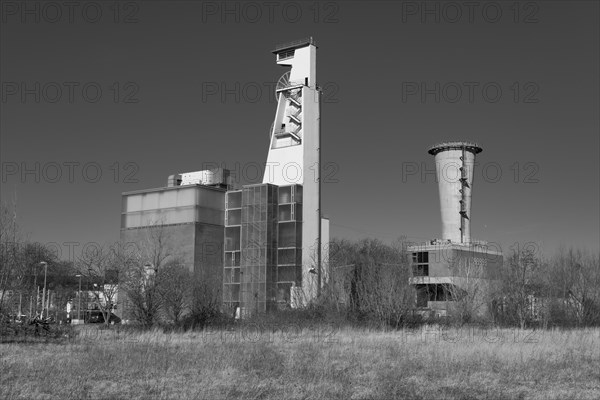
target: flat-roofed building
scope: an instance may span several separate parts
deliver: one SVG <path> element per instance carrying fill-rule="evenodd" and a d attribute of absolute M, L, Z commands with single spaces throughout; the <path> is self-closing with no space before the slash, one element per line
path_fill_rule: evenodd
<path fill-rule="evenodd" d="M 417 310 L 422 313 L 431 313 L 438 316 L 448 316 L 456 312 L 457 305 L 462 301 L 468 299 L 469 303 L 474 306 L 474 316 L 482 316 L 488 314 L 492 298 L 499 288 L 499 274 L 503 259 L 503 254 L 484 242 L 459 243 L 435 240 L 426 244 L 409 246 L 408 251 L 411 256 L 412 277 L 409 282 L 416 288 L 416 302 Z"/>
<path fill-rule="evenodd" d="M 222 279 L 225 206 L 225 195 L 228 184 L 219 179 L 211 181 L 211 185 L 202 184 L 200 180 L 195 183 L 182 184 L 182 180 L 175 178 L 184 174 L 177 174 L 169 177 L 167 187 L 127 192 L 122 194 L 122 206 L 120 239 L 123 243 L 137 246 L 162 247 L 162 252 L 170 254 L 171 259 L 176 258 L 192 272 L 195 279 L 206 282 L 215 287 L 220 292 Z M 121 310 L 128 310 L 126 296 L 122 295 Z M 196 177 L 209 176 L 210 172 L 197 172 Z M 129 315 L 124 315 L 124 319 L 128 319 Z M 226 171 L 222 176 L 229 176 Z"/>

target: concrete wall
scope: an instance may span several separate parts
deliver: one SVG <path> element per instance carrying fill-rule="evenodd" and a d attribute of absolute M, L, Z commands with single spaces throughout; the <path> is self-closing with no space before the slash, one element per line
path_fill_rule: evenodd
<path fill-rule="evenodd" d="M 153 189 L 124 193 L 123 198 L 121 237 L 122 242 L 136 244 L 139 249 L 155 246 L 151 233 L 153 229 L 160 229 L 164 240 L 164 251 L 172 254 L 171 259 L 178 257 L 193 274 L 204 282 L 214 282 L 216 293 L 221 294 L 223 259 L 224 227 L 224 206 L 225 190 L 201 185 L 192 185 Z M 128 300 L 125 294 L 120 293 L 120 310 L 123 319 L 131 319 L 131 314 L 127 312 Z"/>
<path fill-rule="evenodd" d="M 196 275 L 205 281 L 209 282 L 213 282 L 220 287 L 222 283 L 223 263 L 224 235 L 224 226 L 201 224 L 196 224 L 194 241 L 195 245 L 194 262 L 194 268 Z"/>
<path fill-rule="evenodd" d="M 318 91 L 304 86 L 303 93 L 304 100 L 303 125 L 305 134 L 303 141 L 304 150 L 303 167 L 304 171 L 303 190 L 303 215 L 302 234 L 303 252 L 302 256 L 303 274 L 303 289 L 308 299 L 314 298 L 317 294 L 318 279 L 316 275 L 308 272 L 315 266 L 315 254 L 321 244 L 319 234 L 321 221 L 320 198 L 320 149 L 320 131 L 319 127 L 320 115 Z"/>
<path fill-rule="evenodd" d="M 195 237 L 195 224 L 189 223 L 190 224 L 168 225 L 161 226 L 164 236 L 167 240 L 165 244 L 165 250 L 182 258 L 185 264 L 192 273 L 194 266 L 195 244 L 194 235 Z M 150 228 L 146 227 L 144 228 L 122 229 L 120 237 L 122 242 L 129 243 L 134 243 L 141 248 L 145 246 L 151 245 L 151 239 Z"/>
<path fill-rule="evenodd" d="M 483 277 L 487 279 L 497 279 L 500 267 L 503 261 L 503 257 L 501 253 L 491 250 L 486 250 L 484 246 L 475 246 L 455 244 L 426 245 L 420 246 L 409 246 L 408 250 L 410 253 L 417 252 L 429 252 L 429 277 L 446 277 L 459 276 L 460 272 L 464 268 L 458 268 L 460 263 L 469 262 L 481 263 L 483 265 L 482 272 Z"/>
<path fill-rule="evenodd" d="M 462 290 L 470 295 L 479 294 L 473 301 L 477 306 L 475 310 L 476 315 L 483 316 L 488 312 L 486 301 L 499 289 L 499 273 L 503 260 L 502 253 L 489 249 L 484 245 L 470 245 L 454 243 L 416 246 L 409 246 L 408 252 L 429 252 L 429 276 L 410 277 L 410 283 L 416 286 L 418 290 L 435 292 L 436 288 L 442 286 L 450 288 L 451 293 L 460 294 Z M 428 301 L 427 308 L 433 310 L 435 314 L 446 316 L 458 312 L 459 303 L 455 301 Z"/>
<path fill-rule="evenodd" d="M 205 283 L 214 289 L 214 294 L 221 297 L 222 285 L 224 226 L 196 223 L 189 224 L 167 225 L 160 226 L 166 239 L 164 246 L 165 250 L 172 254 L 172 257 L 178 257 L 200 282 Z M 150 228 L 138 228 L 134 229 L 121 229 L 121 240 L 127 243 L 134 243 L 141 247 L 149 245 Z M 127 311 L 130 307 L 125 293 L 120 290 L 117 315 L 125 319 L 132 319 L 131 313 Z M 217 298 L 218 303 L 222 300 Z"/>
<path fill-rule="evenodd" d="M 157 224 L 165 225 L 198 222 L 223 225 L 224 217 L 224 189 L 198 185 L 190 185 L 188 186 L 178 186 L 123 193 L 121 228 L 129 228 L 142 227 Z"/>

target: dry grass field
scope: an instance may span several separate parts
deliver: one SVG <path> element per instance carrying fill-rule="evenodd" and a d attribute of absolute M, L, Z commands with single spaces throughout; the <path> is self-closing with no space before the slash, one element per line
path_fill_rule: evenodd
<path fill-rule="evenodd" d="M 164 333 L 160 331 L 136 333 L 114 329 L 107 331 L 82 327 L 75 338 L 44 341 L 34 340 L 0 344 L 0 398 L 7 399 L 339 399 L 600 399 L 600 329 L 553 331 L 485 330 L 479 328 L 445 329 L 433 326 L 410 330 L 388 332 L 322 327 L 315 329 L 259 329 L 249 326 L 230 331 L 210 331 L 190 333 Z"/>

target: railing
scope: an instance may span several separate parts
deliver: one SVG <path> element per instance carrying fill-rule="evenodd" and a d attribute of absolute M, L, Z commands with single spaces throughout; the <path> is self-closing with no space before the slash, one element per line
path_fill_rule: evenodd
<path fill-rule="evenodd" d="M 300 144 L 301 140 L 299 136 L 295 133 L 293 132 L 287 131 L 284 129 L 280 129 L 282 130 L 276 130 L 274 133 L 274 135 L 278 138 L 289 136 L 291 137 Z"/>
<path fill-rule="evenodd" d="M 276 91 L 281 91 L 290 88 L 299 87 L 304 86 L 304 82 L 300 81 L 288 81 L 286 86 L 283 86 L 277 89 Z"/>
<path fill-rule="evenodd" d="M 297 47 L 306 44 L 311 44 L 316 46 L 316 42 L 314 41 L 312 37 L 308 37 L 306 38 L 305 38 L 277 45 L 273 51 L 274 52 L 278 52 L 278 51 L 294 47 Z"/>

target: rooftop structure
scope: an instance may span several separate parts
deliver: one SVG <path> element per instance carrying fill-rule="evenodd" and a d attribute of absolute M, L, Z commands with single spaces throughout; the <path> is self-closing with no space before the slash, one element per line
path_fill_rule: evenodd
<path fill-rule="evenodd" d="M 276 45 L 272 53 L 276 54 L 280 53 L 285 50 L 289 50 L 292 49 L 305 47 L 308 45 L 312 45 L 316 47 L 316 43 L 312 37 L 307 37 L 305 38 L 296 40 Z"/>

